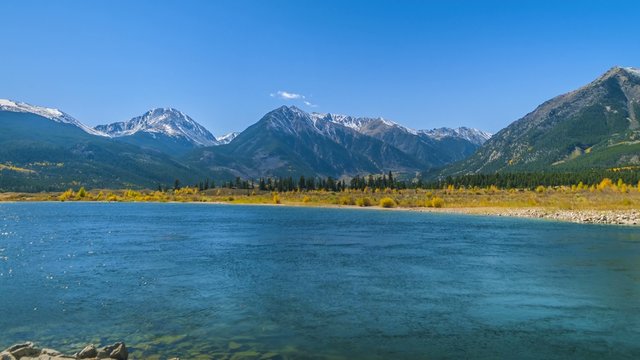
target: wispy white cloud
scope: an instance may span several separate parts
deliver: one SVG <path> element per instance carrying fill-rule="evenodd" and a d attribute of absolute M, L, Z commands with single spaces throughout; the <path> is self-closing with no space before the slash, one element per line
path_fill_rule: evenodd
<path fill-rule="evenodd" d="M 284 91 L 279 90 L 275 93 L 271 93 L 270 96 L 280 98 L 286 100 L 305 99 L 305 96 L 300 94 Z"/>
<path fill-rule="evenodd" d="M 313 107 L 314 108 L 319 106 L 316 104 L 311 103 L 310 101 L 306 100 L 307 98 L 305 95 L 292 92 L 284 91 L 280 90 L 274 93 L 270 93 L 269 95 L 274 98 L 278 98 L 284 100 L 301 100 L 303 104 L 309 107 Z"/>

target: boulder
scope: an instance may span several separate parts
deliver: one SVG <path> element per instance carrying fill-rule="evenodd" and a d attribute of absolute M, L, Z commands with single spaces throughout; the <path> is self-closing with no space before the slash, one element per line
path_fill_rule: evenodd
<path fill-rule="evenodd" d="M 18 344 L 14 345 L 0 353 L 0 360 L 64 360 L 87 359 L 103 359 L 128 360 L 128 350 L 123 342 L 118 342 L 112 345 L 103 347 L 98 350 L 93 344 L 88 345 L 79 352 L 71 356 L 62 354 L 61 352 L 49 348 L 37 349 L 31 341 L 26 343 Z"/>
<path fill-rule="evenodd" d="M 105 346 L 101 348 L 98 350 L 96 358 L 99 359 L 109 359 L 110 357 L 111 352 L 113 351 L 114 347 L 115 346 L 111 345 L 109 346 Z"/>
<path fill-rule="evenodd" d="M 0 352 L 0 360 L 16 360 L 16 359 L 11 353 L 7 351 L 2 351 L 4 352 Z"/>
<path fill-rule="evenodd" d="M 36 357 L 40 354 L 40 350 L 34 347 L 34 344 L 31 342 L 25 342 L 27 343 L 13 345 L 5 351 L 8 352 L 16 358 L 27 357 Z"/>
<path fill-rule="evenodd" d="M 81 359 L 96 358 L 98 353 L 96 348 L 93 344 L 89 344 L 91 345 L 88 345 L 78 353 L 77 352 L 76 358 Z"/>
<path fill-rule="evenodd" d="M 36 357 L 22 357 L 18 360 L 75 360 L 76 358 L 77 357 L 63 355 L 53 356 L 44 354 L 42 354 Z"/>
<path fill-rule="evenodd" d="M 128 351 L 124 343 L 123 342 L 119 342 L 119 343 L 114 344 L 114 349 L 111 351 L 110 356 L 111 359 L 122 360 L 127 360 L 128 358 Z"/>
<path fill-rule="evenodd" d="M 26 343 L 16 344 L 15 344 L 8 348 L 3 351 L 3 353 L 5 352 L 12 353 L 12 352 L 24 347 L 33 347 L 33 343 L 31 342 L 24 342 Z"/>
<path fill-rule="evenodd" d="M 128 351 L 125 344 L 122 342 L 118 342 L 112 345 L 105 346 L 98 350 L 96 356 L 99 359 L 109 359 L 128 360 Z"/>

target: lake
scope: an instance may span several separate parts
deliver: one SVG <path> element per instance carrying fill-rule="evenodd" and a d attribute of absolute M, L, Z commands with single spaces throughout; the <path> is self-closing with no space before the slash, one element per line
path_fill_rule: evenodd
<path fill-rule="evenodd" d="M 0 203 L 0 349 L 25 339 L 64 351 L 76 351 L 87 343 L 105 344 L 124 340 L 135 358 L 287 358 L 407 359 L 428 358 L 609 359 L 640 358 L 640 228 L 572 224 L 547 221 L 398 211 L 191 204 L 113 203 Z"/>

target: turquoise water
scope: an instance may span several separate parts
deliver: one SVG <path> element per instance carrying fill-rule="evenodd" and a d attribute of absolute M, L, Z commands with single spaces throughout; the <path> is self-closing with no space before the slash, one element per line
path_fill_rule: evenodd
<path fill-rule="evenodd" d="M 132 346 L 134 358 L 163 358 L 180 355 L 183 359 L 202 358 L 479 358 L 613 359 L 640 358 L 640 229 L 619 227 L 578 225 L 543 221 L 388 211 L 182 204 L 0 203 L 0 349 L 22 340 L 35 340 L 47 346 L 73 352 L 89 341 L 103 344 L 123 340 Z"/>

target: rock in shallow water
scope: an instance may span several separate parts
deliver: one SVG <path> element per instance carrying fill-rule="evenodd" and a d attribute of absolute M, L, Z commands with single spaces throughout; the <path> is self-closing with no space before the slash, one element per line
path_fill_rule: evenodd
<path fill-rule="evenodd" d="M 14 345 L 0 353 L 0 360 L 59 360 L 82 359 L 103 359 L 128 360 L 128 350 L 123 342 L 119 342 L 112 345 L 103 347 L 99 350 L 92 344 L 87 346 L 73 356 L 65 355 L 58 351 L 51 349 L 37 349 L 32 342 Z"/>
<path fill-rule="evenodd" d="M 5 351 L 9 353 L 16 358 L 19 359 L 23 357 L 32 357 L 40 355 L 40 350 L 34 347 L 34 344 L 31 342 L 25 342 L 27 343 L 13 345 Z"/>
<path fill-rule="evenodd" d="M 96 358 L 98 353 L 96 348 L 93 344 L 89 344 L 91 345 L 88 345 L 78 353 L 76 357 L 79 359 L 81 359 Z"/>
<path fill-rule="evenodd" d="M 123 360 L 127 360 L 128 358 L 128 351 L 124 343 L 120 342 L 120 343 L 113 344 L 114 348 L 111 352 L 109 357 L 112 359 Z"/>

